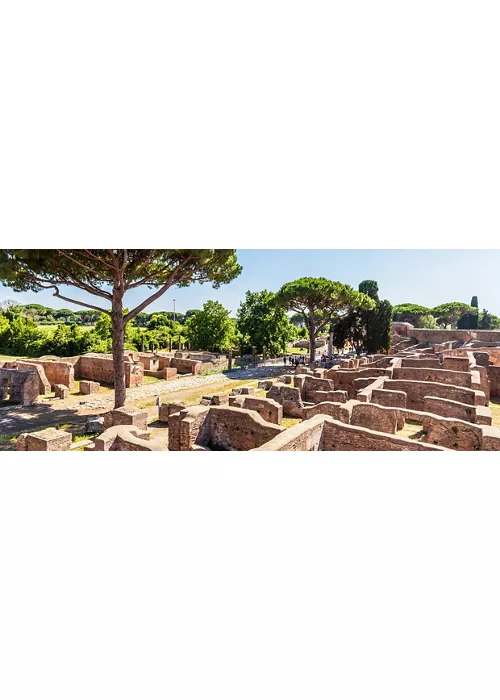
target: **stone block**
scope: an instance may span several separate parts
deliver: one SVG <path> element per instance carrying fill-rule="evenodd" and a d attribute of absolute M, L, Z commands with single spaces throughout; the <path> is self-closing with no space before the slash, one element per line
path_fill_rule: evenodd
<path fill-rule="evenodd" d="M 107 425 L 108 421 L 105 421 L 105 427 L 107 428 L 112 426 L 127 425 L 131 425 L 143 431 L 146 431 L 148 427 L 148 415 L 147 411 L 125 406 L 117 409 L 112 410 L 108 416 L 110 416 L 110 425 Z"/>
<path fill-rule="evenodd" d="M 273 385 L 273 381 L 269 380 L 263 380 L 258 382 L 258 389 L 268 391 Z"/>
<path fill-rule="evenodd" d="M 89 380 L 80 380 L 80 393 L 84 395 L 88 395 L 96 393 L 99 393 L 100 389 L 100 384 L 97 382 Z"/>
<path fill-rule="evenodd" d="M 491 412 L 489 408 L 485 406 L 475 406 L 476 414 L 476 424 L 492 426 L 492 416 Z"/>
<path fill-rule="evenodd" d="M 64 399 L 68 398 L 69 394 L 69 388 L 64 385 L 60 384 L 56 384 L 54 387 L 55 397 L 60 399 Z"/>
<path fill-rule="evenodd" d="M 104 417 L 89 417 L 86 422 L 86 433 L 96 433 L 101 434 L 104 430 Z"/>
<path fill-rule="evenodd" d="M 25 447 L 18 448 L 28 451 L 69 451 L 72 443 L 72 437 L 70 433 L 54 428 L 48 428 L 41 431 L 26 434 L 24 443 Z M 21 440 L 21 445 L 23 444 Z"/>

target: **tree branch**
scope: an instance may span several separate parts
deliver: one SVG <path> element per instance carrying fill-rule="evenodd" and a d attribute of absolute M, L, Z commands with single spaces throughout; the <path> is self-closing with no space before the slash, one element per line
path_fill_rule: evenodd
<path fill-rule="evenodd" d="M 135 275 L 139 275 L 142 270 L 145 269 L 156 253 L 158 249 L 151 249 L 150 253 L 144 262 L 138 266 L 137 270 L 133 272 Z"/>
<path fill-rule="evenodd" d="M 95 274 L 95 270 L 76 259 L 71 257 L 66 253 L 65 253 L 64 249 L 56 249 L 58 253 L 62 254 L 61 255 L 77 265 L 88 271 L 93 275 Z M 110 279 L 112 278 L 108 278 L 106 279 Z"/>
<path fill-rule="evenodd" d="M 82 306 L 99 311 L 106 314 L 111 315 L 110 311 L 84 302 L 75 300 L 67 297 L 60 294 L 58 288 L 54 287 L 57 291 L 52 295 L 54 296 L 74 304 Z"/>
<path fill-rule="evenodd" d="M 100 263 L 101 263 L 112 270 L 114 270 L 114 268 L 111 264 L 100 258 L 87 249 L 81 249 L 91 257 Z"/>

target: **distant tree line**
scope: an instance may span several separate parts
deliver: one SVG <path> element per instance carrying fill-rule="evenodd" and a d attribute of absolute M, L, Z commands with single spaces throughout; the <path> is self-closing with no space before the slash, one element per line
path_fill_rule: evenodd
<path fill-rule="evenodd" d="M 431 308 L 415 304 L 407 303 L 394 306 L 394 321 L 407 322 L 419 328 L 444 329 L 448 328 L 489 330 L 500 329 L 500 318 L 485 309 L 479 312 L 478 300 L 477 296 L 473 296 L 470 304 L 463 302 L 449 302 Z"/>

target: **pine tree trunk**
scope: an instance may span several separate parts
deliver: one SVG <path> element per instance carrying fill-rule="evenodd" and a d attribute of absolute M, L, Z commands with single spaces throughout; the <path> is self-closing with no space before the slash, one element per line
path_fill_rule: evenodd
<path fill-rule="evenodd" d="M 310 363 L 315 363 L 316 347 L 316 328 L 315 323 L 314 314 L 315 313 L 311 312 L 309 318 L 309 326 L 310 348 Z"/>
<path fill-rule="evenodd" d="M 112 305 L 112 320 L 113 342 L 112 348 L 113 354 L 114 381 L 115 391 L 115 408 L 119 408 L 125 405 L 126 399 L 126 386 L 124 360 L 124 338 L 125 326 L 123 318 L 123 304 L 122 302 L 123 296 L 114 290 Z"/>

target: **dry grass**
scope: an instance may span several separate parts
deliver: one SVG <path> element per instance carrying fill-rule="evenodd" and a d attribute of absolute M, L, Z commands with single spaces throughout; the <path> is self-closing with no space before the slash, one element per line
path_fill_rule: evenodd
<path fill-rule="evenodd" d="M 301 422 L 301 418 L 292 418 L 286 417 L 288 418 L 283 418 L 282 423 L 282 427 L 289 428 L 290 428 Z"/>
<path fill-rule="evenodd" d="M 406 421 L 406 422 L 402 430 L 398 431 L 397 434 L 400 437 L 408 438 L 414 440 L 418 440 L 422 437 L 424 433 L 422 424 L 415 421 Z"/>
<path fill-rule="evenodd" d="M 500 399 L 497 398 L 490 401 L 489 406 L 492 416 L 492 425 L 500 428 Z"/>

